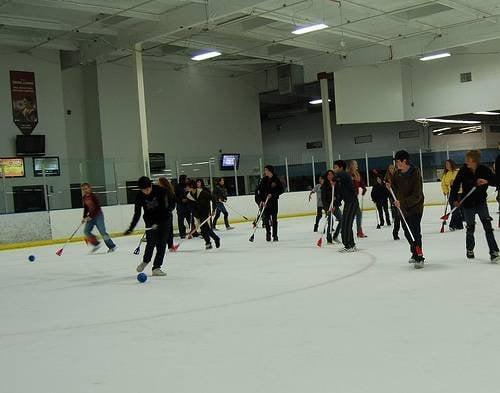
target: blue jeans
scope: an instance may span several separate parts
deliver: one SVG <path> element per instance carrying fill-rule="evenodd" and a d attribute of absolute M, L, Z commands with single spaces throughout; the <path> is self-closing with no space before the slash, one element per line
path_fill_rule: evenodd
<path fill-rule="evenodd" d="M 92 244 L 95 245 L 99 243 L 96 238 L 92 233 L 93 228 L 96 227 L 101 235 L 106 245 L 110 249 L 115 247 L 114 243 L 107 232 L 105 227 L 104 216 L 102 212 L 94 218 L 93 218 L 85 224 L 84 232 L 85 236 L 89 239 Z"/>

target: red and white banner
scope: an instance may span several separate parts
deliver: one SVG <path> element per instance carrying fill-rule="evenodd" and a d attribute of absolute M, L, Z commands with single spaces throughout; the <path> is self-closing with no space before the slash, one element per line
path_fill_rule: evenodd
<path fill-rule="evenodd" d="M 30 135 L 38 124 L 38 114 L 35 79 L 35 76 L 33 72 L 16 71 L 10 71 L 11 92 L 13 111 L 13 120 L 16 125 L 24 135 Z"/>

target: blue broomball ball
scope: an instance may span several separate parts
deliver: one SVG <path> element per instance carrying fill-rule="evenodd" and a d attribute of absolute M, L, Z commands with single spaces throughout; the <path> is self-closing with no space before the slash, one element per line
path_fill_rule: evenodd
<path fill-rule="evenodd" d="M 36 259 L 35 255 L 30 255 L 28 258 L 28 259 L 30 262 L 34 262 Z"/>
<path fill-rule="evenodd" d="M 142 283 L 146 282 L 148 277 L 147 276 L 145 273 L 139 273 L 137 276 L 137 280 L 141 283 Z"/>

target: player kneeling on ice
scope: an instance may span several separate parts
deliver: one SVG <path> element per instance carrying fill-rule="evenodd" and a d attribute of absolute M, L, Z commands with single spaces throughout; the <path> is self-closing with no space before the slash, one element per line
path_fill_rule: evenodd
<path fill-rule="evenodd" d="M 101 244 L 92 232 L 93 228 L 96 226 L 108 248 L 108 252 L 113 252 L 117 248 L 107 232 L 105 226 L 104 215 L 102 211 L 100 203 L 95 193 L 93 193 L 91 185 L 88 183 L 83 183 L 81 187 L 83 195 L 83 200 L 82 200 L 84 208 L 82 223 L 85 223 L 84 232 L 87 242 L 93 246 L 92 252 L 94 252 L 100 248 Z"/>
<path fill-rule="evenodd" d="M 450 201 L 457 207 L 463 206 L 464 213 L 467 227 L 466 238 L 466 246 L 467 258 L 472 259 L 476 256 L 474 254 L 475 240 L 474 236 L 475 228 L 475 216 L 478 215 L 483 226 L 489 248 L 490 258 L 493 263 L 500 263 L 499 249 L 494 234 L 492 226 L 492 217 L 490 216 L 487 204 L 487 192 L 488 186 L 495 186 L 495 176 L 490 169 L 485 166 L 480 164 L 481 158 L 481 154 L 479 150 L 471 150 L 466 155 L 466 163 L 460 170 L 453 183 L 450 194 Z M 458 196 L 460 187 L 462 187 L 464 198 L 461 202 Z"/>
<path fill-rule="evenodd" d="M 140 190 L 136 197 L 134 215 L 131 223 L 124 235 L 128 235 L 132 233 L 141 216 L 141 210 L 143 210 L 143 217 L 146 227 L 146 245 L 142 263 L 137 266 L 137 272 L 141 272 L 147 267 L 151 260 L 156 247 L 156 255 L 153 264 L 152 272 L 153 276 L 164 276 L 167 274 L 161 270 L 166 250 L 169 233 L 169 222 L 166 218 L 169 212 L 168 197 L 165 189 L 153 184 L 148 177 L 142 176 L 138 181 L 138 186 Z"/>
<path fill-rule="evenodd" d="M 425 259 L 422 250 L 421 222 L 424 206 L 424 196 L 422 188 L 422 178 L 420 172 L 417 168 L 410 164 L 410 157 L 408 151 L 400 150 L 395 155 L 395 162 L 398 170 L 392 179 L 393 184 L 387 183 L 389 191 L 393 193 L 395 198 L 394 204 L 400 214 L 404 232 L 407 239 L 410 245 L 412 255 L 408 263 L 414 263 L 414 267 L 417 269 L 423 268 Z"/>
<path fill-rule="evenodd" d="M 212 196 L 209 191 L 202 187 L 198 188 L 195 182 L 189 181 L 187 185 L 188 194 L 187 195 L 188 200 L 192 201 L 194 206 L 193 212 L 195 217 L 201 224 L 201 233 L 206 245 L 206 250 L 212 249 L 211 239 L 213 238 L 216 248 L 220 248 L 220 239 L 214 232 L 210 221 L 211 217 L 211 206 Z"/>

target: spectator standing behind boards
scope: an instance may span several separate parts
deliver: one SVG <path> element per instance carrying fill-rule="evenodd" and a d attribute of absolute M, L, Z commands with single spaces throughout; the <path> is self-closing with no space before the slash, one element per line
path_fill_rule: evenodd
<path fill-rule="evenodd" d="M 448 204 L 453 205 L 449 200 L 451 188 L 456 178 L 459 171 L 454 161 L 449 159 L 445 161 L 445 167 L 443 175 L 441 181 L 441 185 L 444 196 L 445 196 Z M 459 230 L 463 230 L 463 221 L 461 211 L 461 209 L 457 209 L 452 215 L 449 226 L 450 231 Z M 463 193 L 459 192 L 458 195 L 459 201 Z M 450 207 L 453 208 L 453 206 Z"/>

